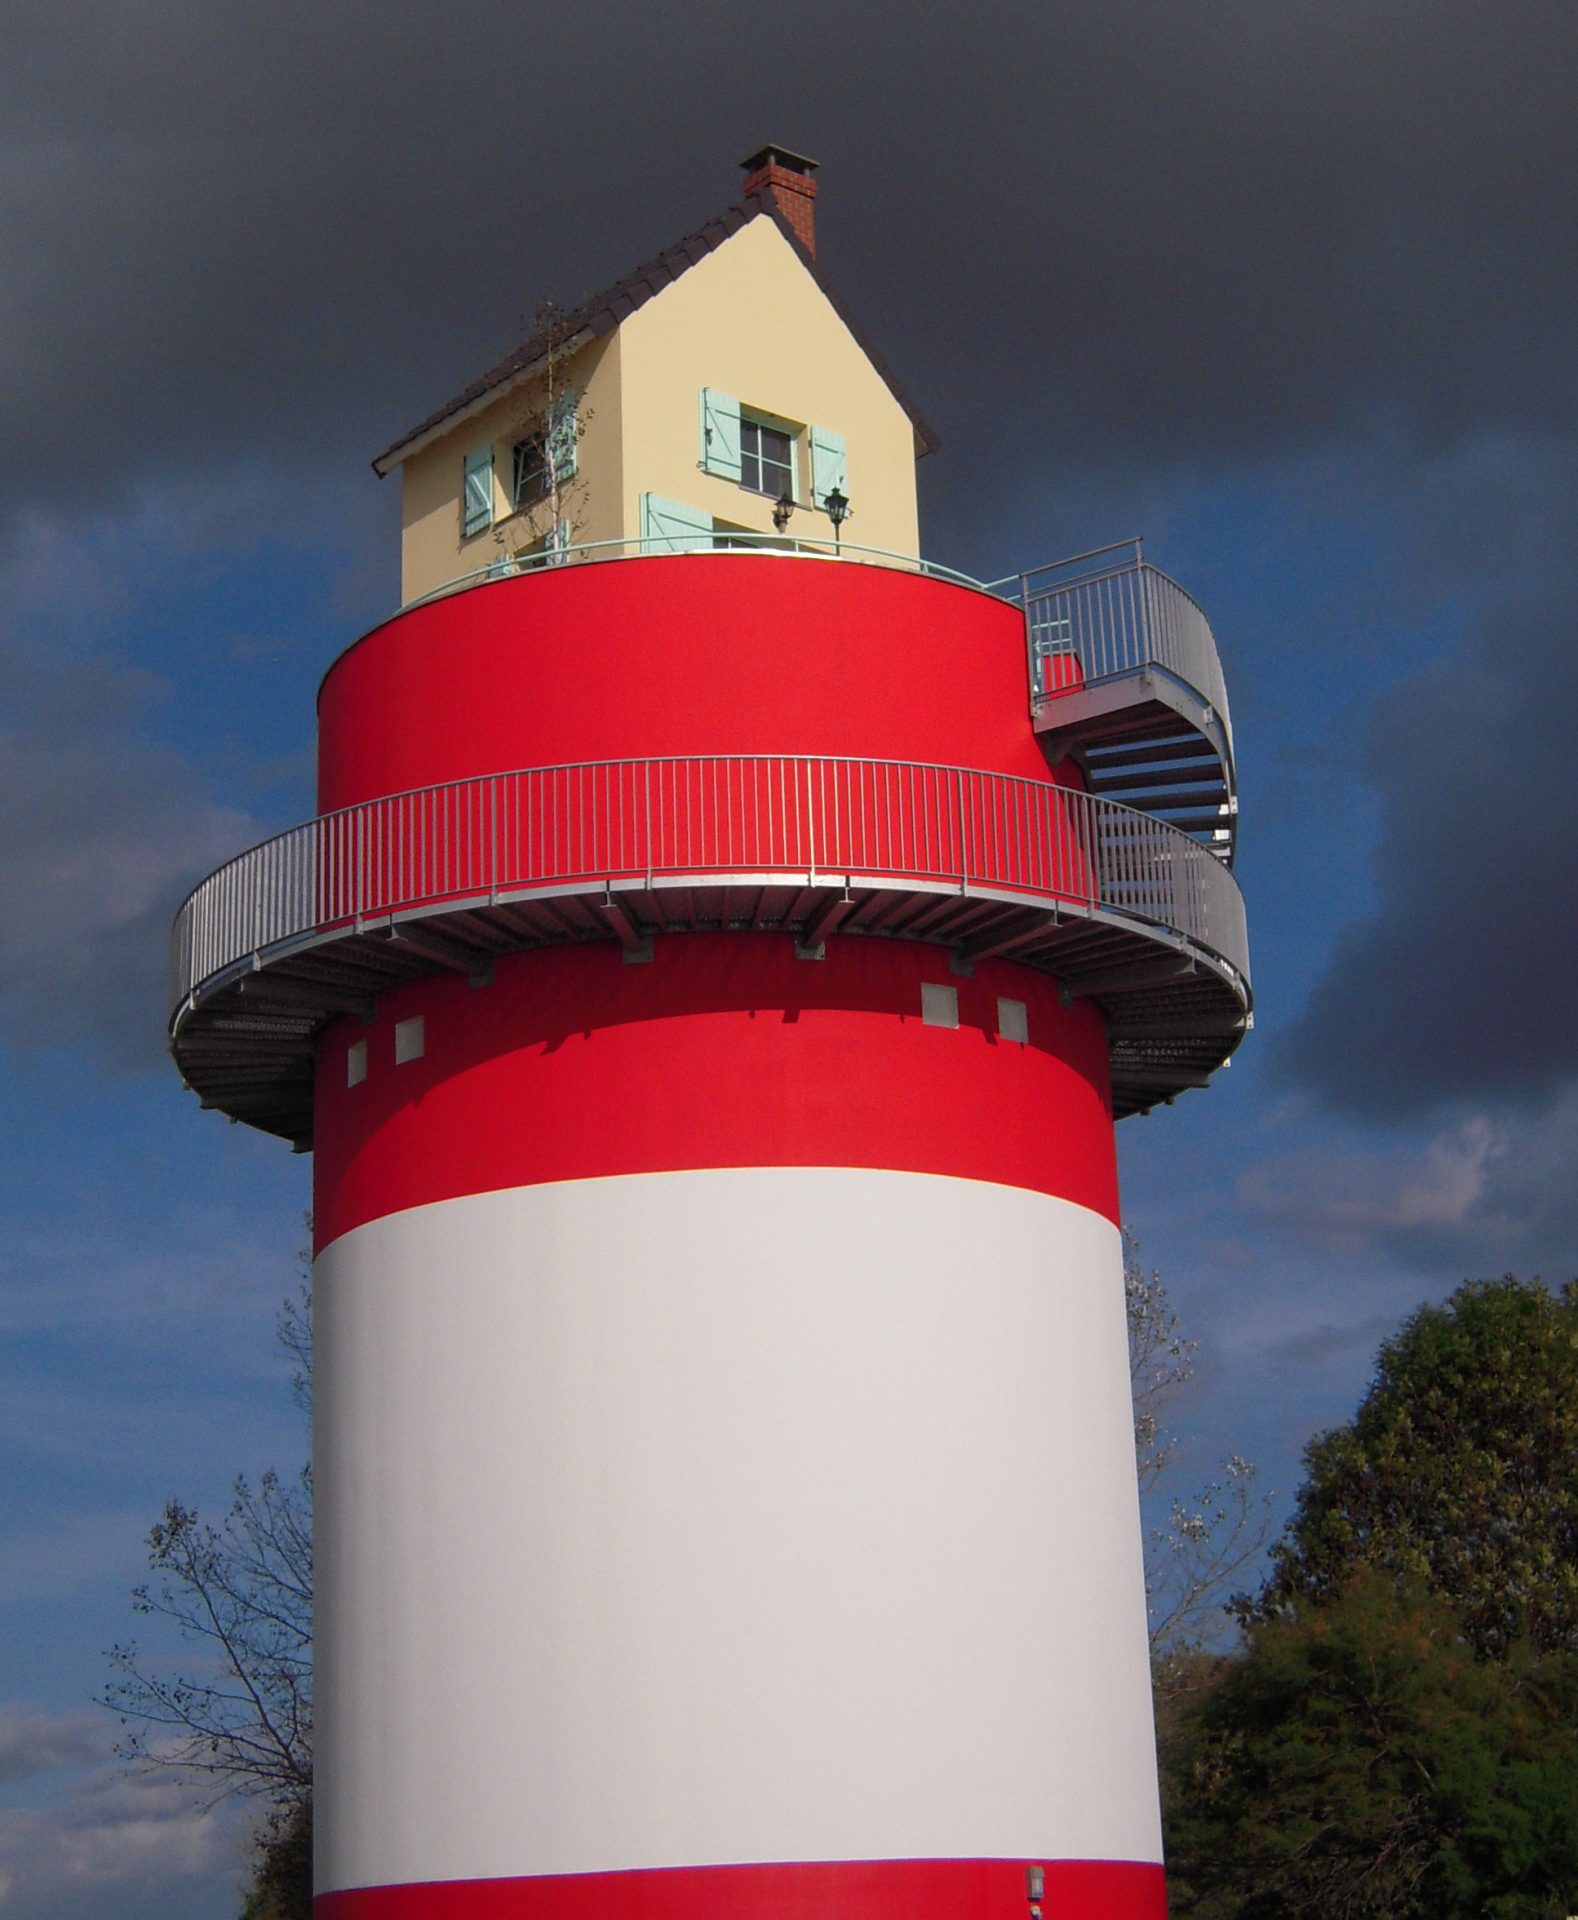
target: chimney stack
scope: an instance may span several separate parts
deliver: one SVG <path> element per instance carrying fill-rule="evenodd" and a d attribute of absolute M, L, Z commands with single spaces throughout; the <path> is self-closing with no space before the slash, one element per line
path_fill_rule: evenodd
<path fill-rule="evenodd" d="M 747 173 L 744 195 L 766 194 L 785 218 L 808 253 L 815 256 L 814 199 L 818 188 L 812 177 L 818 163 L 781 146 L 767 145 L 740 163 Z"/>

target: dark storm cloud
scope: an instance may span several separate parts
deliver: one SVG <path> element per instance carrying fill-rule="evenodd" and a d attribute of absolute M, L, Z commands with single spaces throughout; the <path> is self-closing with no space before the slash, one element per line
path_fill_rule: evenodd
<path fill-rule="evenodd" d="M 107 510 L 145 486 L 214 487 L 254 465 L 307 494 L 331 472 L 377 490 L 360 463 L 506 347 L 542 290 L 573 301 L 729 202 L 739 155 L 772 136 L 821 157 L 823 260 L 946 440 L 927 482 L 930 530 L 962 555 L 1030 483 L 1068 495 L 1163 470 L 1185 491 L 1206 472 L 1318 460 L 1337 494 L 1360 466 L 1412 532 L 1420 575 L 1452 573 L 1482 603 L 1467 667 L 1420 676 L 1378 715 L 1369 767 L 1386 806 L 1385 917 L 1346 940 L 1292 1047 L 1293 1068 L 1332 1101 L 1372 1115 L 1561 1080 L 1574 1064 L 1568 932 L 1575 822 L 1562 719 L 1575 697 L 1569 581 L 1547 543 L 1518 569 L 1471 504 L 1414 496 L 1422 469 L 1539 439 L 1545 471 L 1567 485 L 1574 476 L 1578 287 L 1578 9 L 1570 1 L 1226 0 L 868 8 L 811 1 L 786 12 L 701 0 L 682 11 L 607 5 L 261 9 L 86 3 L 9 12 L 1 86 L 0 515 Z M 171 888 L 229 824 L 168 801 L 193 775 L 116 751 L 72 780 L 51 770 L 13 720 L 11 808 L 38 822 L 25 857 L 71 865 L 81 794 L 97 778 L 130 845 L 115 860 L 150 879 L 124 922 L 145 953 Z M 80 948 L 64 939 L 46 959 L 8 953 L 19 1007 L 69 1000 Z"/>
<path fill-rule="evenodd" d="M 1578 1078 L 1578 780 L 1574 779 L 1574 725 L 1578 725 L 1578 555 L 1572 549 L 1572 503 L 1578 501 L 1578 451 L 1527 456 L 1520 488 L 1487 483 L 1477 525 L 1458 528 L 1459 550 L 1433 546 L 1421 563 L 1447 578 L 1468 575 L 1472 588 L 1472 637 L 1458 650 L 1394 687 L 1370 716 L 1366 769 L 1382 797 L 1382 837 L 1374 915 L 1341 939 L 1301 1021 L 1288 1035 L 1282 1067 L 1338 1110 L 1381 1121 L 1409 1119 L 1456 1105 L 1543 1105 Z M 1450 543 L 1454 516 L 1426 525 L 1440 542 Z"/>
<path fill-rule="evenodd" d="M 205 800 L 193 769 L 175 752 L 143 743 L 128 724 L 150 696 L 145 676 L 101 659 L 72 666 L 0 637 L 0 899 L 8 903 L 0 921 L 0 1033 L 21 1050 L 89 1042 L 102 1059 L 133 1068 L 157 1062 L 165 1012 L 165 959 L 171 917 L 189 885 L 255 835 L 251 821 Z"/>
<path fill-rule="evenodd" d="M 1578 10 L 1555 3 L 1177 4 L 757 9 L 698 3 L 679 15 L 635 6 L 246 9 L 102 4 L 12 11 L 0 93 L 9 271 L 2 473 L 13 499 L 115 488 L 149 469 L 220 469 L 237 448 L 318 464 L 374 451 L 501 346 L 542 289 L 573 299 L 732 198 L 735 158 L 765 136 L 801 143 L 824 159 L 823 230 L 831 269 L 959 447 L 944 490 L 971 487 L 970 456 L 1035 442 L 1037 458 L 1075 466 L 1124 445 L 1211 458 L 1387 423 L 1424 438 L 1573 408 L 1569 323 L 1577 292 L 1572 91 Z"/>

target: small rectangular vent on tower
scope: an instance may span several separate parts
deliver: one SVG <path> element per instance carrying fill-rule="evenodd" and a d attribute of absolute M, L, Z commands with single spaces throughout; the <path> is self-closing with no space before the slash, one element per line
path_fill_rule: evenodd
<path fill-rule="evenodd" d="M 1025 1002 L 1013 998 L 999 997 L 997 1001 L 999 1038 L 1020 1043 L 1028 1043 L 1028 1027 L 1027 1006 Z"/>
<path fill-rule="evenodd" d="M 394 1055 L 396 1065 L 405 1064 L 421 1058 L 425 1051 L 425 1018 L 421 1014 L 396 1022 L 394 1029 Z"/>
<path fill-rule="evenodd" d="M 360 1039 L 348 1045 L 346 1055 L 346 1084 L 348 1088 L 355 1087 L 365 1081 L 367 1074 L 368 1052 L 366 1039 Z"/>
<path fill-rule="evenodd" d="M 922 1015 L 924 1024 L 957 1030 L 959 1022 L 957 989 L 949 984 L 922 983 Z"/>

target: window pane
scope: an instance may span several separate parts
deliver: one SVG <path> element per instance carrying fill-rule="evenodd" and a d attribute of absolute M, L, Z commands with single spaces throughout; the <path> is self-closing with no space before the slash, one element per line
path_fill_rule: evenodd
<path fill-rule="evenodd" d="M 514 449 L 513 504 L 518 507 L 541 496 L 547 489 L 547 467 L 543 440 L 540 435 L 534 435 L 516 444 Z"/>
<path fill-rule="evenodd" d="M 748 489 L 778 498 L 786 491 L 793 492 L 793 437 L 785 431 L 742 417 L 740 434 L 741 456 L 741 484 Z"/>

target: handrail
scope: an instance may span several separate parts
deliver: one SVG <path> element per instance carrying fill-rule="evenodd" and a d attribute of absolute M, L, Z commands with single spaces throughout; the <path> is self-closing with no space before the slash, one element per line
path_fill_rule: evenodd
<path fill-rule="evenodd" d="M 725 533 L 676 534 L 583 542 L 529 554 L 501 554 L 485 565 L 444 582 L 402 605 L 402 613 L 472 588 L 525 573 L 547 572 L 568 564 L 687 554 L 767 553 L 792 558 L 808 558 L 887 566 L 979 591 L 993 591 L 969 575 L 917 556 L 840 540 L 730 530 Z"/>
<path fill-rule="evenodd" d="M 1188 834 L 1134 809 L 1045 781 L 928 763 L 786 755 L 712 755 L 574 763 L 463 779 L 361 803 L 298 825 L 235 857 L 194 888 L 177 915 L 172 941 L 172 1026 L 217 979 L 274 951 L 356 934 L 366 923 L 584 886 L 650 887 L 683 876 L 790 876 L 804 883 L 842 884 L 851 877 L 965 892 L 1007 892 L 1027 902 L 1109 916 L 1142 929 L 1158 929 L 1233 977 L 1248 1000 L 1248 961 L 1242 897 L 1229 871 Z"/>
<path fill-rule="evenodd" d="M 1021 575 L 1019 599 L 1025 613 L 1032 703 L 1042 709 L 1066 694 L 1120 676 L 1158 667 L 1195 692 L 1215 714 L 1231 757 L 1231 726 L 1226 687 L 1214 635 L 1202 607 L 1182 586 L 1144 560 L 1139 540 L 1096 549 Z M 1047 664 L 1058 657 L 1069 657 L 1078 671 L 1065 679 Z M 1084 564 L 1118 552 L 1129 556 L 1094 567 Z"/>

